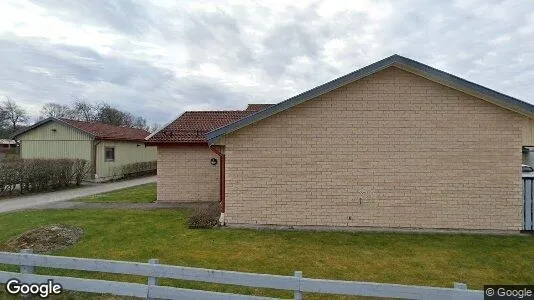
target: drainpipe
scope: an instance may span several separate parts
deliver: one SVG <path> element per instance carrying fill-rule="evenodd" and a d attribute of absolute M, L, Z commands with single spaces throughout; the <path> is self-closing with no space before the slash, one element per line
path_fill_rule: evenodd
<path fill-rule="evenodd" d="M 210 150 L 212 151 L 219 156 L 220 160 L 220 167 L 219 165 L 220 171 L 220 199 L 219 201 L 221 209 L 221 213 L 220 217 L 219 222 L 221 225 L 225 225 L 225 155 L 221 152 L 222 148 L 222 146 L 218 149 L 212 146 L 209 146 Z"/>
<path fill-rule="evenodd" d="M 93 161 L 90 163 L 92 163 L 92 167 L 93 173 L 92 177 L 96 180 L 98 176 L 97 173 L 97 152 L 98 154 L 97 147 L 99 143 L 100 145 L 101 141 L 102 140 L 95 140 L 97 139 L 93 140 L 93 153 L 92 157 Z"/>

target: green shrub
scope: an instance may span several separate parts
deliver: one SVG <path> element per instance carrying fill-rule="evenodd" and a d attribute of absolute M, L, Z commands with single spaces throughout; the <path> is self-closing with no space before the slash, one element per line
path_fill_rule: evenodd
<path fill-rule="evenodd" d="M 35 192 L 58 189 L 73 184 L 79 185 L 87 173 L 87 161 L 82 159 L 10 159 L 0 162 L 0 193 L 4 194 L 13 192 L 18 184 L 20 188 L 20 193 L 31 192 Z"/>
<path fill-rule="evenodd" d="M 203 204 L 198 207 L 192 211 L 188 218 L 187 222 L 188 228 L 192 229 L 207 228 L 213 228 L 219 224 L 219 220 L 220 210 L 219 203 L 211 203 L 207 204 Z"/>
<path fill-rule="evenodd" d="M 5 160 L 0 163 L 0 193 L 4 194 L 6 193 L 10 193 L 15 189 L 17 185 L 20 181 L 19 179 L 22 173 L 22 160 Z"/>
<path fill-rule="evenodd" d="M 79 186 L 89 171 L 89 167 L 86 160 L 82 159 L 75 159 L 74 162 L 73 169 L 73 173 L 74 181 L 76 186 Z"/>
<path fill-rule="evenodd" d="M 6 151 L 4 159 L 16 159 L 20 158 L 20 147 L 14 147 L 16 148 L 11 148 Z"/>
<path fill-rule="evenodd" d="M 128 164 L 119 167 L 120 169 L 115 171 L 114 173 L 118 174 L 118 177 L 123 178 L 131 178 L 148 175 L 155 174 L 157 169 L 157 161 L 149 161 L 147 162 L 140 162 Z"/>

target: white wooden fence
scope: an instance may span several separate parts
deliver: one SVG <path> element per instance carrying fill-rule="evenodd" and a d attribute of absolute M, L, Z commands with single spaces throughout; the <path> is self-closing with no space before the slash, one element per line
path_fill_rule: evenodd
<path fill-rule="evenodd" d="M 146 263 L 66 257 L 32 254 L 30 250 L 24 250 L 19 253 L 0 252 L 0 264 L 15 265 L 20 266 L 20 272 L 0 271 L 0 283 L 5 283 L 11 279 L 16 278 L 25 283 L 46 283 L 49 278 L 60 284 L 64 290 L 79 291 L 93 293 L 102 293 L 151 299 L 222 299 L 233 300 L 248 299 L 275 299 L 272 298 L 188 289 L 157 285 L 157 278 L 165 278 L 194 281 L 293 291 L 295 299 L 303 299 L 303 293 L 312 293 L 369 296 L 408 299 L 457 299 L 466 300 L 484 298 L 483 292 L 478 290 L 468 290 L 465 284 L 456 283 L 454 288 L 443 288 L 405 285 L 362 282 L 302 278 L 302 272 L 296 271 L 293 276 L 271 275 L 175 266 L 159 264 L 157 260 L 153 259 Z M 99 280 L 34 274 L 34 267 L 42 267 L 145 276 L 149 278 L 147 284 Z"/>

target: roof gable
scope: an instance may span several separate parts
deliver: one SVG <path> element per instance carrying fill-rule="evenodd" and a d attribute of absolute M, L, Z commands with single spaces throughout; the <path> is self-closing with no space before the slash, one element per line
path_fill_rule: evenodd
<path fill-rule="evenodd" d="M 90 133 L 79 128 L 74 127 L 67 123 L 59 119 L 51 117 L 44 119 L 37 122 L 14 133 L 10 138 L 14 139 L 14 140 L 18 139 L 21 135 L 23 135 L 32 130 L 42 126 L 49 123 L 58 123 L 58 124 L 72 128 L 81 133 L 90 137 L 91 138 L 95 138 L 93 137 L 95 136 Z"/>
<path fill-rule="evenodd" d="M 319 86 L 243 118 L 227 125 L 211 131 L 205 135 L 210 145 L 216 142 L 224 135 L 232 132 L 273 115 L 346 85 L 390 67 L 395 67 L 415 74 L 441 84 L 485 100 L 494 104 L 530 117 L 534 118 L 534 105 L 522 101 L 442 71 L 408 58 L 396 54 Z"/>

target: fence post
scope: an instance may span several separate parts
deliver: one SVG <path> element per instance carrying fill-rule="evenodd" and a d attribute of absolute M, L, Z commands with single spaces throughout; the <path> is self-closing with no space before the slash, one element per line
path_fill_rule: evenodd
<path fill-rule="evenodd" d="M 19 252 L 21 253 L 20 260 L 20 265 L 21 281 L 24 282 L 24 275 L 21 274 L 33 274 L 34 272 L 34 266 L 29 264 L 24 264 L 28 262 L 28 259 L 27 254 L 33 254 L 33 251 L 30 249 L 23 249 Z M 26 299 L 32 299 L 32 298 L 31 294 L 21 294 L 21 298 Z"/>
<path fill-rule="evenodd" d="M 301 285 L 302 271 L 295 271 L 294 273 L 294 277 L 296 277 L 297 281 L 297 285 L 295 290 L 294 293 L 294 300 L 302 300 L 303 298 L 303 294 L 301 290 Z"/>
<path fill-rule="evenodd" d="M 467 285 L 463 283 L 461 283 L 455 282 L 454 284 L 454 288 L 457 289 L 463 290 L 467 290 Z"/>
<path fill-rule="evenodd" d="M 150 297 L 151 295 L 151 290 L 153 286 L 157 286 L 157 277 L 153 276 L 149 276 L 148 279 L 147 298 L 149 300 L 155 299 Z M 147 262 L 150 264 L 154 266 L 153 269 L 155 272 L 156 267 L 159 263 L 159 259 L 151 259 Z"/>
<path fill-rule="evenodd" d="M 467 285 L 463 283 L 454 282 L 454 289 L 456 290 L 463 291 L 467 291 Z M 458 300 L 465 299 L 466 295 L 462 293 L 461 294 L 457 294 L 454 299 L 460 299 Z"/>
<path fill-rule="evenodd" d="M 30 249 L 24 249 L 19 252 L 21 253 L 20 272 L 22 274 L 33 274 L 34 272 L 34 266 L 30 265 L 25 265 L 24 262 L 25 261 L 27 260 L 27 256 L 24 254 L 31 254 L 34 252 Z"/>

